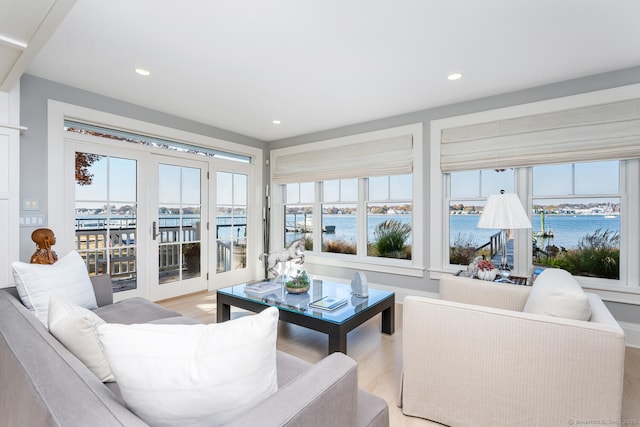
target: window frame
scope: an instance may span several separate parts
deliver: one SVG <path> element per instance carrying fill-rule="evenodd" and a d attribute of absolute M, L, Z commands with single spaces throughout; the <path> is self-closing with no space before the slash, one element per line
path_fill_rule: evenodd
<path fill-rule="evenodd" d="M 455 273 L 456 267 L 446 264 L 449 240 L 447 223 L 448 207 L 448 174 L 442 173 L 440 168 L 441 136 L 444 129 L 543 113 L 640 97 L 640 84 L 617 88 L 503 108 L 430 121 L 430 179 L 432 191 L 430 195 L 431 215 L 429 226 L 430 243 L 429 278 L 439 279 L 442 274 Z M 576 276 L 576 280 L 585 288 L 598 294 L 605 300 L 627 303 L 640 304 L 640 268 L 635 260 L 640 259 L 640 244 L 637 239 L 621 238 L 621 263 L 620 280 L 597 279 Z M 640 231 L 640 196 L 637 191 L 628 191 L 640 185 L 640 159 L 621 161 L 620 180 L 621 206 L 625 214 L 621 217 L 620 232 L 622 237 L 637 235 Z M 516 234 L 515 261 L 517 274 L 528 275 L 531 257 L 530 230 L 517 230 Z M 520 197 L 527 212 L 532 210 L 532 168 L 516 168 L 515 191 Z"/>
<path fill-rule="evenodd" d="M 358 178 L 357 225 L 358 229 L 357 244 L 359 252 L 357 255 L 348 255 L 325 252 L 321 252 L 321 238 L 320 223 L 322 199 L 322 177 L 318 177 L 315 183 L 314 222 L 313 232 L 314 250 L 306 252 L 306 262 L 312 264 L 402 275 L 416 277 L 424 277 L 424 242 L 423 189 L 425 178 L 423 172 L 423 123 L 397 127 L 319 142 L 272 150 L 271 155 L 273 159 L 274 153 L 302 153 L 312 151 L 318 146 L 348 144 L 370 141 L 410 134 L 413 138 L 413 171 L 412 175 L 413 185 L 413 223 L 412 260 L 406 260 L 366 256 L 366 178 Z M 284 212 L 286 184 L 272 186 L 271 193 L 272 205 L 270 210 L 271 222 L 270 232 L 271 236 L 271 251 L 284 247 Z"/>

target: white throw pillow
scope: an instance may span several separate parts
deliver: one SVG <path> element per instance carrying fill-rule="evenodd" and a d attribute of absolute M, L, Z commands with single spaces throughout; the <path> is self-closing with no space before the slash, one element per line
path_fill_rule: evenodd
<path fill-rule="evenodd" d="M 588 321 L 591 315 L 591 309 L 588 297 L 578 282 L 574 279 L 572 275 L 565 270 L 552 268 L 553 269 L 545 269 L 537 278 L 533 285 L 526 303 L 524 307 L 523 312 L 547 315 L 557 317 Z"/>
<path fill-rule="evenodd" d="M 276 346 L 278 310 L 271 306 L 259 314 L 217 324 L 185 325 L 138 324 L 134 325 L 105 324 L 98 327 L 98 334 L 123 397 L 128 407 L 147 423 L 156 426 L 215 426 L 224 425 L 277 391 Z"/>
<path fill-rule="evenodd" d="M 24 305 L 33 312 L 42 323 L 47 327 L 47 316 L 50 295 L 54 292 L 68 301 L 89 309 L 97 308 L 95 294 L 83 259 L 77 252 L 73 251 L 51 265 L 31 264 L 20 262 L 13 262 L 12 266 L 17 290 Z"/>
<path fill-rule="evenodd" d="M 107 323 L 90 310 L 71 303 L 53 293 L 50 298 L 48 317 L 49 332 L 81 361 L 103 382 L 112 382 L 114 378 L 97 335 L 97 326 Z"/>

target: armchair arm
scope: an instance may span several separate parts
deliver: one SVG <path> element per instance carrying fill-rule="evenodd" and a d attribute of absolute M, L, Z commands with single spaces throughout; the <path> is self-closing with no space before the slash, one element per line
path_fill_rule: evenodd
<path fill-rule="evenodd" d="M 450 275 L 442 275 L 440 279 L 440 298 L 444 300 L 476 305 L 498 308 L 516 311 L 522 311 L 529 295 L 531 287 L 500 283 Z"/>
<path fill-rule="evenodd" d="M 90 276 L 91 281 L 93 286 L 95 296 L 98 307 L 113 304 L 113 292 L 111 280 L 110 276 L 107 274 L 103 274 L 101 275 Z"/>
<path fill-rule="evenodd" d="M 228 425 L 236 427 L 243 426 L 252 427 L 257 425 L 264 426 L 306 426 L 313 427 L 347 425 L 351 426 L 356 425 L 358 387 L 357 382 L 357 365 L 352 359 L 341 353 L 333 353 L 281 388 L 274 394 Z"/>
<path fill-rule="evenodd" d="M 404 301 L 403 372 L 402 401 L 404 413 L 429 419 L 448 425 L 565 425 L 571 420 L 620 420 L 625 348 L 624 334 L 618 325 L 579 321 L 417 297 L 407 297 Z"/>

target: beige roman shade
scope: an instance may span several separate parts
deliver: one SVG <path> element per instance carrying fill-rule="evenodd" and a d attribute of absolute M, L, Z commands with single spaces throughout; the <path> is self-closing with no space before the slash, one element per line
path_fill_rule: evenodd
<path fill-rule="evenodd" d="M 636 158 L 640 157 L 640 99 L 627 100 L 528 116 L 443 129 L 441 137 L 441 170 L 446 173 L 454 171 L 534 166 L 542 164 Z"/>
<path fill-rule="evenodd" d="M 362 142 L 345 145 L 335 145 L 308 151 L 285 154 L 278 154 L 276 149 L 272 154 L 271 163 L 273 184 L 282 184 L 298 182 L 314 182 L 314 181 L 400 174 L 412 172 L 413 162 L 413 143 L 412 134 L 372 141 Z"/>

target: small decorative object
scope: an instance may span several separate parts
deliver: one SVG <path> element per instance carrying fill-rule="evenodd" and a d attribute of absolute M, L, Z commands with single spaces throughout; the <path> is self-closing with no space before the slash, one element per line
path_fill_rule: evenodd
<path fill-rule="evenodd" d="M 258 257 L 262 260 L 267 259 L 267 270 L 277 277 L 281 276 L 286 271 L 286 263 L 292 261 L 301 267 L 304 262 L 304 258 L 305 244 L 304 239 L 299 239 L 292 242 L 288 247 L 281 251 L 267 254 L 262 254 Z"/>
<path fill-rule="evenodd" d="M 480 260 L 477 265 L 478 270 L 477 273 L 479 279 L 483 280 L 492 281 L 495 279 L 497 272 L 493 265 L 490 261 L 486 260 Z"/>
<path fill-rule="evenodd" d="M 32 240 L 36 243 L 36 250 L 30 259 L 30 263 L 35 264 L 53 264 L 58 260 L 58 256 L 51 248 L 56 242 L 55 236 L 52 230 L 45 228 L 39 228 L 34 231 L 31 236 Z"/>
<path fill-rule="evenodd" d="M 310 280 L 307 273 L 305 269 L 301 269 L 288 276 L 285 276 L 285 285 L 287 292 L 297 294 L 303 293 L 307 292 L 310 288 Z"/>
<path fill-rule="evenodd" d="M 368 283 L 364 272 L 356 272 L 351 282 L 352 295 L 359 297 L 366 298 L 368 297 Z"/>

